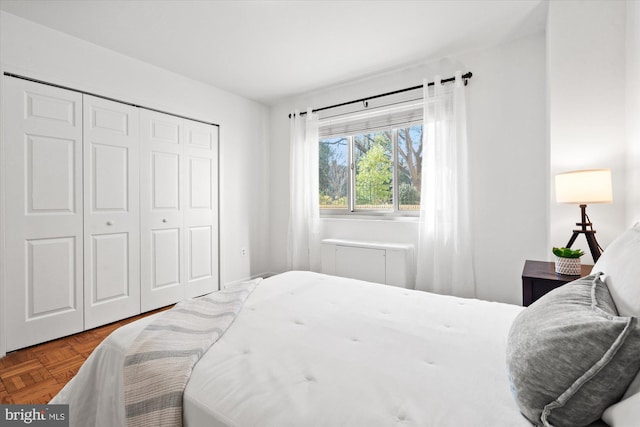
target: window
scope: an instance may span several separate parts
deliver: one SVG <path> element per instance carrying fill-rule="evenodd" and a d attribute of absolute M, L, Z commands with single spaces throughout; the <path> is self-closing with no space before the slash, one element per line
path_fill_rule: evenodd
<path fill-rule="evenodd" d="M 321 137 L 319 148 L 319 203 L 322 214 L 374 214 L 417 215 L 420 208 L 421 173 L 422 153 L 422 124 L 415 124 L 407 127 L 385 129 L 344 136 Z"/>

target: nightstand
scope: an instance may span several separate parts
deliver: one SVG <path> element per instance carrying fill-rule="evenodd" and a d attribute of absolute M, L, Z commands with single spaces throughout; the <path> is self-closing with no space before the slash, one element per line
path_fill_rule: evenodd
<path fill-rule="evenodd" d="M 574 276 L 558 274 L 555 271 L 555 262 L 550 262 L 526 260 L 523 271 L 522 276 L 523 306 L 528 306 L 546 293 L 567 283 L 590 274 L 593 265 L 581 265 L 581 276 Z"/>

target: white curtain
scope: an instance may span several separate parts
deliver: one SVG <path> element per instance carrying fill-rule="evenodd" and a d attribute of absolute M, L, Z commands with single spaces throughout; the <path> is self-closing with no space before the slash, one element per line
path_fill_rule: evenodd
<path fill-rule="evenodd" d="M 472 237 L 470 223 L 470 202 L 468 154 L 466 124 L 465 87 L 461 78 L 461 72 L 456 72 L 456 81 L 452 84 L 442 85 L 438 76 L 433 87 L 429 88 L 424 80 L 424 116 L 421 203 L 417 260 L 416 289 L 439 293 L 465 297 L 476 297 L 472 253 Z"/>
<path fill-rule="evenodd" d="M 319 157 L 318 118 L 308 109 L 306 116 L 301 116 L 296 110 L 290 120 L 290 207 L 287 256 L 289 270 L 303 270 L 320 271 L 320 229 L 319 206 Z"/>

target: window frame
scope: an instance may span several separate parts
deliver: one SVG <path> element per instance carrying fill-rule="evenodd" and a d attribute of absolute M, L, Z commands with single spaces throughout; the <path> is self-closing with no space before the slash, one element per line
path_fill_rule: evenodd
<path fill-rule="evenodd" d="M 331 218 L 348 218 L 353 219 L 357 218 L 370 219 L 414 219 L 419 217 L 420 209 L 412 210 L 400 210 L 399 181 L 398 134 L 400 129 L 406 129 L 417 126 L 421 126 L 424 133 L 424 125 L 421 121 L 418 123 L 409 123 L 403 126 L 396 126 L 384 129 L 366 131 L 341 136 L 348 140 L 348 167 L 347 204 L 346 208 L 325 208 L 319 207 L 320 217 Z M 355 151 L 354 137 L 361 134 L 380 132 L 391 131 L 392 139 L 392 162 L 393 166 L 392 183 L 392 208 L 388 209 L 358 209 L 356 206 L 356 176 Z M 318 189 L 318 197 L 321 189 Z M 319 144 L 322 139 L 318 139 Z"/>

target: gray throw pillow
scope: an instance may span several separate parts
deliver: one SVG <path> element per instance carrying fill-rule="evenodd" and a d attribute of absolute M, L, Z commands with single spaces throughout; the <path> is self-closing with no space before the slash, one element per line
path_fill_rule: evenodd
<path fill-rule="evenodd" d="M 507 371 L 512 392 L 523 415 L 536 425 L 553 426 L 585 426 L 599 419 L 606 408 L 620 399 L 640 368 L 640 327 L 635 317 L 620 317 L 605 283 L 596 274 L 567 284 L 545 295 L 519 314 L 512 324 L 507 343 Z"/>

